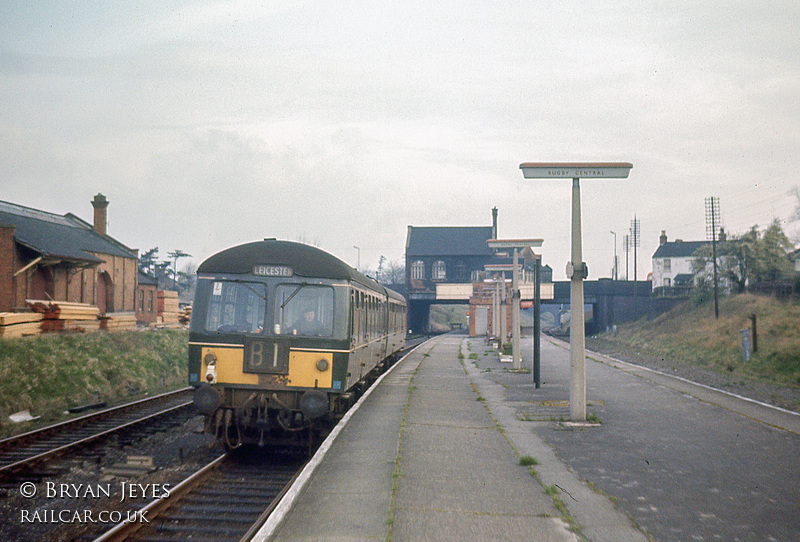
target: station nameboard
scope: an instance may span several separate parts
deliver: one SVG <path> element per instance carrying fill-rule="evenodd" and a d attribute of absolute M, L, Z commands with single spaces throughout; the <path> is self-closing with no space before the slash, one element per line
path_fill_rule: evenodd
<path fill-rule="evenodd" d="M 532 179 L 540 178 L 544 179 L 561 178 L 627 178 L 630 170 L 634 166 L 630 163 L 624 162 L 616 162 L 580 163 L 576 162 L 554 163 L 538 163 L 531 162 L 519 164 L 523 174 L 523 178 Z"/>
<path fill-rule="evenodd" d="M 494 272 L 510 271 L 513 270 L 513 264 L 507 264 L 505 265 L 501 264 L 488 264 L 483 266 L 485 271 Z M 518 264 L 518 269 L 520 266 Z"/>
<path fill-rule="evenodd" d="M 519 249 L 524 249 L 530 247 L 541 247 L 544 239 L 511 239 L 505 240 L 491 239 L 486 241 L 490 248 L 494 248 L 498 249 L 502 248 Z"/>

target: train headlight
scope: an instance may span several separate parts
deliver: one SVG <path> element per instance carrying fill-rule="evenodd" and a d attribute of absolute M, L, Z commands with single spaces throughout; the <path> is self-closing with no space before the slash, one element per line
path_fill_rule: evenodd
<path fill-rule="evenodd" d="M 217 378 L 217 366 L 216 368 L 217 358 L 213 352 L 209 351 L 204 357 L 204 361 L 206 365 L 205 378 L 208 383 L 215 383 Z"/>
<path fill-rule="evenodd" d="M 324 372 L 329 368 L 329 364 L 327 360 L 328 359 L 320 358 L 316 363 L 316 367 L 320 372 Z"/>

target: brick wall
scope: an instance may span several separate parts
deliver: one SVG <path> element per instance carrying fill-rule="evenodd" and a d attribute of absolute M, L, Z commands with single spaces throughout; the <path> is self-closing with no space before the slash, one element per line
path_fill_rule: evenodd
<path fill-rule="evenodd" d="M 13 307 L 15 302 L 14 295 L 14 279 L 16 252 L 14 237 L 15 228 L 12 226 L 2 226 L 0 229 L 0 311 L 10 311 Z"/>
<path fill-rule="evenodd" d="M 138 263 L 137 259 L 118 257 L 95 252 L 95 256 L 106 261 L 98 267 L 91 270 L 93 276 L 92 287 L 98 281 L 100 268 L 109 274 L 113 286 L 107 294 L 113 296 L 113 308 L 115 312 L 132 312 L 136 310 L 136 289 L 138 274 Z M 93 290 L 90 303 L 96 303 L 96 297 Z M 104 306 L 100 308 L 102 313 L 105 309 Z"/>
<path fill-rule="evenodd" d="M 505 297 L 500 308 L 505 314 L 505 319 L 500 318 L 500 326 L 506 325 L 504 329 L 493 330 L 494 312 L 493 295 L 497 288 L 496 284 L 492 282 L 481 282 L 479 283 L 473 283 L 473 294 L 470 300 L 470 335 L 474 337 L 476 333 L 475 326 L 475 317 L 478 307 L 483 307 L 487 309 L 487 326 L 489 334 L 495 336 L 501 336 L 504 340 L 511 333 L 512 327 L 512 293 L 511 284 L 507 281 L 501 288 L 505 288 Z"/>

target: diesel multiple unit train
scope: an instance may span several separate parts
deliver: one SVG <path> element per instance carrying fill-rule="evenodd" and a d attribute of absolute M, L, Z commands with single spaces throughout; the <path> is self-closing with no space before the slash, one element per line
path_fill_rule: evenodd
<path fill-rule="evenodd" d="M 309 446 L 325 428 L 340 418 L 385 364 L 390 363 L 406 343 L 406 304 L 404 298 L 324 251 L 299 243 L 266 239 L 229 248 L 208 258 L 198 268 L 189 339 L 189 383 L 196 388 L 194 400 L 199 412 L 206 416 L 206 429 L 232 449 L 244 444 Z"/>

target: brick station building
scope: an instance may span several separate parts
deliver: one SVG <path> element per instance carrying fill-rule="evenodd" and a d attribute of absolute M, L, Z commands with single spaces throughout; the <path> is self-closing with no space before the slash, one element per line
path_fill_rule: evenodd
<path fill-rule="evenodd" d="M 7 202 L 0 201 L 0 313 L 25 308 L 27 299 L 50 300 L 97 305 L 101 314 L 136 311 L 135 299 L 137 290 L 138 251 L 127 247 L 106 234 L 108 200 L 101 194 L 97 194 L 92 202 L 94 209 L 94 223 L 90 224 L 71 213 L 59 215 Z"/>

